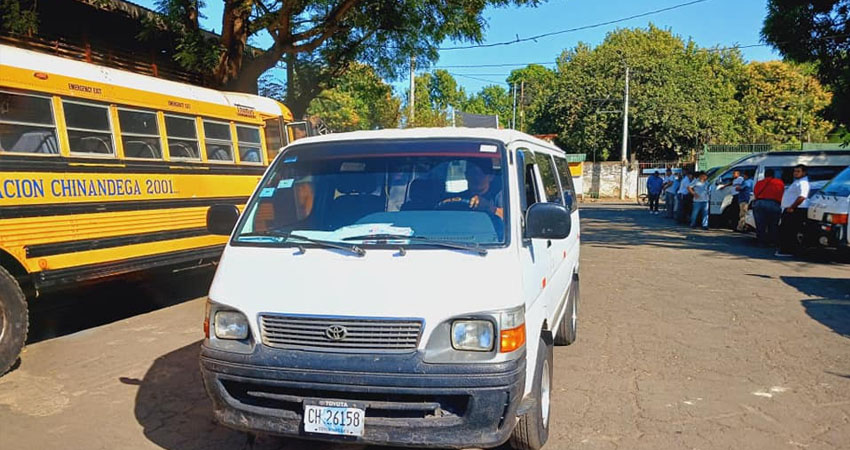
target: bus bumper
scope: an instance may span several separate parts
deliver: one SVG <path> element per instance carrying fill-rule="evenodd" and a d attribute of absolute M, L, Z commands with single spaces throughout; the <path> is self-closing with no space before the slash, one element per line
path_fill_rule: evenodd
<path fill-rule="evenodd" d="M 356 443 L 450 448 L 495 447 L 507 441 L 514 427 L 525 384 L 525 358 L 503 363 L 479 364 L 425 364 L 420 354 L 340 354 L 274 349 L 258 345 L 253 353 L 247 355 L 221 352 L 202 345 L 200 363 L 205 387 L 213 402 L 214 415 L 221 424 L 240 430 L 319 440 Z M 363 436 L 355 437 L 305 433 L 303 425 L 304 403 L 317 400 L 339 400 L 366 406 Z"/>

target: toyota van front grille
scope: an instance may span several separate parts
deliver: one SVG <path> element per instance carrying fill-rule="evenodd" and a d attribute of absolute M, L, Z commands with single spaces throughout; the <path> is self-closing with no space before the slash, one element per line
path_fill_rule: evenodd
<path fill-rule="evenodd" d="M 269 347 L 334 352 L 408 352 L 417 350 L 423 322 L 417 319 L 373 319 L 369 318 L 296 316 L 263 314 L 260 319 L 262 343 Z"/>

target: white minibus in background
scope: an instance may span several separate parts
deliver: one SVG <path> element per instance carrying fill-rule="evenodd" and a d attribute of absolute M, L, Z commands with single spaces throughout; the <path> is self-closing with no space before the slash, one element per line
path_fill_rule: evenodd
<path fill-rule="evenodd" d="M 757 182 L 764 177 L 765 171 L 769 171 L 782 179 L 786 186 L 790 185 L 793 180 L 793 167 L 799 164 L 805 164 L 808 169 L 807 175 L 811 184 L 812 194 L 850 164 L 850 150 L 837 150 L 833 151 L 787 151 L 756 153 L 745 157 L 716 172 L 715 176 L 708 181 L 711 185 L 709 205 L 711 219 L 713 223 L 724 227 L 736 224 L 738 220 L 738 212 L 736 208 L 731 208 L 737 191 L 730 185 L 733 179 L 733 172 L 737 170 L 747 174 Z"/>
<path fill-rule="evenodd" d="M 850 251 L 850 234 L 848 230 L 848 218 L 850 214 L 850 165 L 809 198 L 806 224 L 804 230 L 805 241 L 824 247 L 836 247 L 845 251 Z"/>

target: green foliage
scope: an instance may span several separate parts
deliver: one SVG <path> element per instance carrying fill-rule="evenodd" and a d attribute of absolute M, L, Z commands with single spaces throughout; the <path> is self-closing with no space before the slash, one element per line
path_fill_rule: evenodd
<path fill-rule="evenodd" d="M 512 98 L 510 92 L 504 87 L 497 85 L 490 85 L 483 88 L 477 93 L 472 95 L 463 103 L 461 109 L 463 112 L 475 114 L 494 115 L 498 116 L 499 123 L 503 126 L 509 125 L 512 115 Z"/>
<path fill-rule="evenodd" d="M 0 30 L 14 34 L 21 35 L 31 35 L 37 33 L 38 21 L 36 10 L 36 4 L 35 0 L 0 0 L 0 19 L 2 19 L 2 23 L 0 23 Z"/>
<path fill-rule="evenodd" d="M 404 121 L 408 127 L 440 127 L 452 125 L 451 112 L 452 108 L 457 109 L 466 102 L 466 95 L 464 90 L 458 86 L 456 81 L 446 70 L 437 70 L 433 72 L 427 72 L 417 76 L 414 79 L 415 98 L 414 117 L 412 121 L 409 116 L 409 89 L 405 94 L 405 104 L 403 110 Z"/>
<path fill-rule="evenodd" d="M 763 38 L 777 49 L 788 59 L 797 62 L 811 62 L 816 64 L 818 77 L 834 94 L 833 101 L 828 111 L 828 116 L 837 123 L 846 126 L 850 125 L 850 37 L 850 0 L 769 0 L 767 13 L 762 32 Z"/>
<path fill-rule="evenodd" d="M 398 127 L 401 100 L 393 95 L 392 87 L 384 82 L 369 65 L 354 63 L 337 82 L 335 87 L 324 91 L 311 102 L 307 111 L 308 115 L 322 118 L 331 131 L 337 132 Z"/>
<path fill-rule="evenodd" d="M 741 86 L 741 102 L 745 123 L 743 141 L 775 144 L 805 141 L 824 142 L 834 126 L 819 115 L 830 103 L 832 95 L 823 88 L 813 76 L 807 74 L 807 68 L 778 61 L 761 63 L 755 61 L 747 66 L 747 74 Z"/>
<path fill-rule="evenodd" d="M 173 40 L 175 47 L 173 58 L 181 67 L 196 72 L 203 73 L 212 71 L 219 63 L 222 50 L 217 39 L 203 32 L 198 25 L 198 20 L 205 17 L 200 12 L 205 6 L 204 0 L 157 0 L 156 5 L 160 15 L 154 19 L 150 19 L 145 16 L 141 17 L 145 27 L 139 38 L 148 39 L 163 35 Z"/>

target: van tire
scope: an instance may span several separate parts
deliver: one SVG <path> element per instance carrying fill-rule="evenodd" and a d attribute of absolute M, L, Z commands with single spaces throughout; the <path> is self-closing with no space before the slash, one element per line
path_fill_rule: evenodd
<path fill-rule="evenodd" d="M 575 342 L 577 335 L 577 324 L 578 304 L 580 295 L 579 280 L 578 276 L 574 276 L 568 298 L 566 307 L 566 311 L 559 324 L 554 337 L 554 346 L 568 346 Z"/>
<path fill-rule="evenodd" d="M 0 269 L 0 376 L 6 373 L 17 360 L 26 340 L 28 329 L 28 312 L 26 298 L 19 284 L 13 276 L 1 266 Z"/>
<path fill-rule="evenodd" d="M 553 370 L 553 345 L 551 333 L 544 331 L 539 341 L 537 364 L 533 386 L 531 394 L 535 403 L 532 408 L 519 418 L 510 438 L 510 447 L 516 450 L 538 450 L 542 448 L 548 439 L 549 427 L 551 420 L 551 397 Z M 544 381 L 544 372 L 547 376 Z M 545 382 L 549 386 L 543 386 Z"/>

